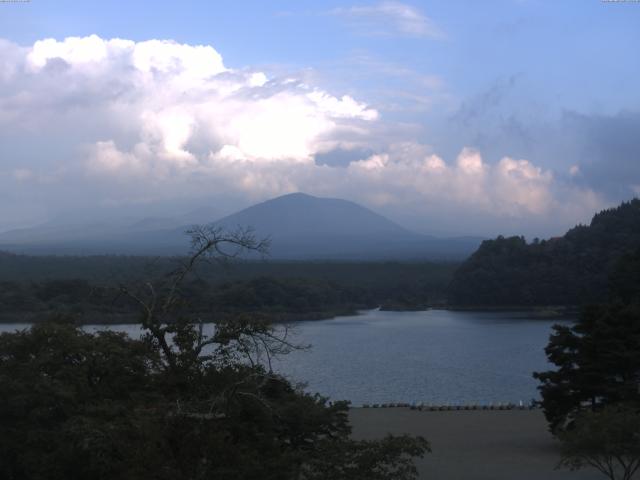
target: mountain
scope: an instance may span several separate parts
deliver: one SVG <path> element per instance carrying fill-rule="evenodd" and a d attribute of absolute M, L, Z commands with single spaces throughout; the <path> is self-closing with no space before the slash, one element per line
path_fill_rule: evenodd
<path fill-rule="evenodd" d="M 498 238 L 484 241 L 476 252 L 462 264 L 455 274 L 449 288 L 450 301 L 457 305 L 578 305 L 606 300 L 609 293 L 609 276 L 619 267 L 622 257 L 640 249 L 640 200 L 634 199 L 615 208 L 604 210 L 596 214 L 588 226 L 582 225 L 576 226 L 561 237 L 527 243 L 523 237 Z"/>
<path fill-rule="evenodd" d="M 354 260 L 377 259 L 460 259 L 470 254 L 481 240 L 473 238 L 442 239 L 411 232 L 383 216 L 355 203 L 340 199 L 314 197 L 303 193 L 292 193 L 258 204 L 219 220 L 217 224 L 228 229 L 249 225 L 253 227 L 258 237 L 269 237 L 271 241 L 270 257 L 285 259 L 345 259 Z"/>
<path fill-rule="evenodd" d="M 18 253 L 32 254 L 79 255 L 108 254 L 161 255 L 172 255 L 185 253 L 189 247 L 189 241 L 184 232 L 189 225 L 210 223 L 218 214 L 216 209 L 209 207 L 203 207 L 183 214 L 175 216 L 134 218 L 113 218 L 99 222 L 65 219 L 53 221 L 27 228 L 15 229 L 0 233 L 0 249 Z"/>
<path fill-rule="evenodd" d="M 290 237 L 301 238 L 332 233 L 344 236 L 381 235 L 411 235 L 411 233 L 383 216 L 357 204 L 346 200 L 329 198 L 320 198 L 301 193 L 293 193 L 272 199 L 237 212 L 216 222 L 227 227 L 242 225 L 250 225 L 260 234 L 276 235 L 281 238 Z"/>
<path fill-rule="evenodd" d="M 179 245 L 183 252 L 189 247 L 183 234 L 173 234 L 173 230 L 184 222 L 168 218 L 147 218 L 130 222 L 80 223 L 61 222 L 61 223 L 52 222 L 28 228 L 18 229 L 0 233 L 0 250 L 25 254 L 48 255 L 83 255 L 106 254 L 175 254 Z"/>
<path fill-rule="evenodd" d="M 270 257 L 277 259 L 327 259 L 344 260 L 395 259 L 399 260 L 418 259 L 461 259 L 470 254 L 479 245 L 481 238 L 465 237 L 444 239 L 415 233 L 364 207 L 346 200 L 315 197 L 300 193 L 293 193 L 260 203 L 212 223 L 230 230 L 240 227 L 252 227 L 259 238 L 267 237 L 271 239 Z M 49 225 L 0 234 L 0 249 L 23 253 L 96 254 L 100 253 L 170 255 L 185 254 L 190 244 L 184 232 L 195 223 L 207 223 L 202 221 L 178 224 L 175 218 L 148 218 L 127 224 L 65 225 Z M 193 215 L 182 220 L 192 220 Z"/>

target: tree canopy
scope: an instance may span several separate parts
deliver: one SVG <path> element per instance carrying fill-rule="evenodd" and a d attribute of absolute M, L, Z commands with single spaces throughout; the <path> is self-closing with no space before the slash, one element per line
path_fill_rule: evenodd
<path fill-rule="evenodd" d="M 275 321 L 307 320 L 352 314 L 359 310 L 379 307 L 401 309 L 423 307 L 444 302 L 446 289 L 455 268 L 454 264 L 383 262 L 284 262 L 237 259 L 227 266 L 201 262 L 182 286 L 182 296 L 192 314 L 202 317 L 230 317 L 240 313 L 267 314 Z M 81 321 L 103 323 L 131 323 L 136 320 L 138 305 L 129 298 L 118 294 L 120 284 L 132 284 L 162 275 L 177 268 L 180 258 L 94 257 L 33 257 L 0 255 L 0 322 L 28 321 L 40 322 L 53 312 L 65 312 L 76 316 Z"/>
<path fill-rule="evenodd" d="M 589 226 L 579 225 L 568 231 L 564 236 L 541 241 L 537 239 L 529 243 L 522 237 L 499 237 L 494 240 L 484 241 L 476 252 L 458 268 L 449 287 L 449 296 L 452 303 L 462 305 L 579 305 L 607 300 L 610 275 L 621 257 L 640 248 L 640 199 L 634 199 L 615 208 L 602 211 L 594 216 Z"/>
<path fill-rule="evenodd" d="M 553 431 L 561 429 L 570 423 L 584 409 L 597 410 L 607 405 L 624 403 L 640 405 L 640 276 L 634 268 L 640 263 L 640 249 L 634 253 L 626 256 L 618 262 L 618 267 L 611 276 L 612 289 L 609 302 L 585 307 L 577 323 L 572 326 L 556 325 L 545 350 L 549 360 L 558 368 L 549 371 L 535 373 L 534 377 L 541 381 L 540 390 L 545 414 Z"/>

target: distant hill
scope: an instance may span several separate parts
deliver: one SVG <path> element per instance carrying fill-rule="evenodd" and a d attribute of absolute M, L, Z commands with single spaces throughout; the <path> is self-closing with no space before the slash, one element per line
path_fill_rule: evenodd
<path fill-rule="evenodd" d="M 258 237 L 270 237 L 272 241 L 270 256 L 275 258 L 308 259 L 462 259 L 471 253 L 482 239 L 470 237 L 444 239 L 418 234 L 402 227 L 383 216 L 355 203 L 340 199 L 320 198 L 300 193 L 292 193 L 258 204 L 222 219 L 215 223 L 230 229 L 240 226 L 252 225 Z"/>
<path fill-rule="evenodd" d="M 0 249 L 25 254 L 48 255 L 93 255 L 97 254 L 170 255 L 185 253 L 189 247 L 189 242 L 184 233 L 187 224 L 208 223 L 215 219 L 214 209 L 205 208 L 174 217 L 152 217 L 132 219 L 112 219 L 100 222 L 72 221 L 52 221 L 32 227 L 12 230 L 0 233 Z"/>
<path fill-rule="evenodd" d="M 523 237 L 498 238 L 484 241 L 476 252 L 459 267 L 449 287 L 450 303 L 461 305 L 577 305 L 604 300 L 608 293 L 608 279 L 623 255 L 631 253 L 640 248 L 640 200 L 636 199 L 596 214 L 588 226 L 578 225 L 561 237 L 527 243 Z"/>
<path fill-rule="evenodd" d="M 260 203 L 213 222 L 228 229 L 240 227 L 253 227 L 257 237 L 271 237 L 270 257 L 277 259 L 307 260 L 316 259 L 354 260 L 391 259 L 399 260 L 430 259 L 460 260 L 471 254 L 482 240 L 475 237 L 439 238 L 415 233 L 364 207 L 346 200 L 315 197 L 300 193 L 294 193 Z M 185 254 L 189 247 L 189 240 L 184 232 L 190 228 L 189 224 L 176 224 L 176 218 L 151 218 L 129 224 L 63 225 L 51 225 L 0 234 L 0 249 L 30 254 L 127 254 L 174 255 Z"/>
<path fill-rule="evenodd" d="M 174 229 L 177 223 L 162 219 L 144 219 L 130 223 L 107 222 L 101 223 L 63 223 L 51 222 L 33 227 L 8 231 L 0 234 L 0 249 L 16 253 L 42 255 L 82 255 L 105 254 L 142 254 L 146 252 L 150 254 L 157 254 L 161 252 L 160 246 L 164 244 L 167 248 L 166 254 L 174 251 L 178 242 L 184 243 L 183 251 L 188 244 L 179 236 L 169 239 L 167 235 L 158 235 L 160 226 L 171 225 Z"/>

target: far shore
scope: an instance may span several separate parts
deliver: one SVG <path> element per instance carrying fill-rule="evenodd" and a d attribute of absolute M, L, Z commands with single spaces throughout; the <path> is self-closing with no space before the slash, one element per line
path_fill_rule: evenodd
<path fill-rule="evenodd" d="M 353 428 L 353 437 L 360 439 L 379 439 L 388 434 L 402 434 L 421 435 L 431 443 L 432 452 L 416 462 L 421 479 L 428 480 L 584 480 L 599 480 L 603 478 L 599 471 L 587 469 L 575 472 L 555 469 L 560 458 L 558 444 L 547 430 L 547 425 L 541 410 L 500 410 L 420 411 L 402 407 L 398 408 L 351 408 L 349 415 Z"/>
<path fill-rule="evenodd" d="M 0 324 L 33 324 L 45 322 L 59 314 L 66 315 L 80 325 L 128 325 L 140 323 L 140 312 L 124 312 L 116 313 L 94 312 L 80 313 L 58 312 L 53 310 L 42 312 L 20 312 L 0 314 Z M 327 320 L 339 317 L 352 316 L 372 309 L 356 309 L 346 308 L 342 310 L 335 310 L 323 312 L 314 312 L 296 313 L 280 312 L 276 313 L 268 312 L 240 312 L 234 313 L 226 312 L 218 315 L 215 319 L 227 318 L 239 314 L 244 314 L 266 316 L 272 316 L 273 323 L 291 323 L 307 321 Z M 207 318 L 206 312 L 194 312 L 193 317 Z M 210 320 L 205 320 L 205 323 L 214 323 Z"/>
<path fill-rule="evenodd" d="M 432 310 L 442 310 L 467 312 L 500 313 L 518 313 L 520 318 L 545 320 L 562 319 L 573 319 L 578 317 L 579 308 L 575 306 L 485 306 L 481 305 L 473 306 L 436 305 L 424 306 L 388 306 L 382 305 L 375 308 L 365 308 L 359 309 L 348 307 L 339 310 L 319 311 L 299 313 L 285 312 L 237 312 L 242 313 L 260 315 L 271 315 L 274 323 L 290 323 L 310 321 L 328 320 L 341 317 L 358 315 L 371 310 L 379 310 L 387 312 L 416 312 Z M 116 313 L 96 312 L 75 313 L 71 312 L 61 312 L 53 311 L 27 312 L 11 312 L 0 314 L 0 324 L 31 324 L 40 323 L 60 313 L 77 318 L 77 323 L 83 325 L 123 325 L 139 323 L 140 314 L 136 312 L 120 312 Z M 235 314 L 228 312 L 221 314 L 227 316 Z"/>
<path fill-rule="evenodd" d="M 431 309 L 441 309 L 455 311 L 471 311 L 494 312 L 523 312 L 537 314 L 541 317 L 576 317 L 580 312 L 580 306 L 574 305 L 503 305 L 499 306 L 491 305 L 444 305 L 442 306 L 432 306 Z"/>

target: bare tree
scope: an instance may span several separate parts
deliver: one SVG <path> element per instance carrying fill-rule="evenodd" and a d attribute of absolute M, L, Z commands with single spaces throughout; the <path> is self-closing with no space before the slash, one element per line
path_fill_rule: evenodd
<path fill-rule="evenodd" d="M 305 347 L 293 343 L 289 338 L 289 328 L 285 325 L 275 326 L 259 316 L 240 315 L 232 319 L 218 319 L 213 326 L 213 331 L 208 337 L 204 332 L 204 319 L 193 318 L 191 312 L 186 311 L 182 291 L 183 284 L 201 262 L 211 262 L 222 264 L 249 252 L 267 255 L 270 239 L 257 239 L 253 231 L 247 228 L 240 228 L 230 232 L 215 226 L 196 226 L 187 232 L 191 237 L 191 253 L 177 268 L 158 280 L 150 280 L 136 286 L 121 285 L 120 292 L 139 305 L 142 317 L 141 322 L 142 328 L 147 332 L 146 339 L 159 349 L 165 367 L 182 374 L 189 369 L 197 369 L 213 362 L 221 365 L 242 362 L 254 367 L 247 376 L 225 391 L 225 404 L 231 396 L 255 394 L 242 389 L 245 383 L 251 383 L 253 391 L 259 390 L 260 386 L 269 381 L 277 381 L 279 377 L 273 374 L 272 357 Z"/>

